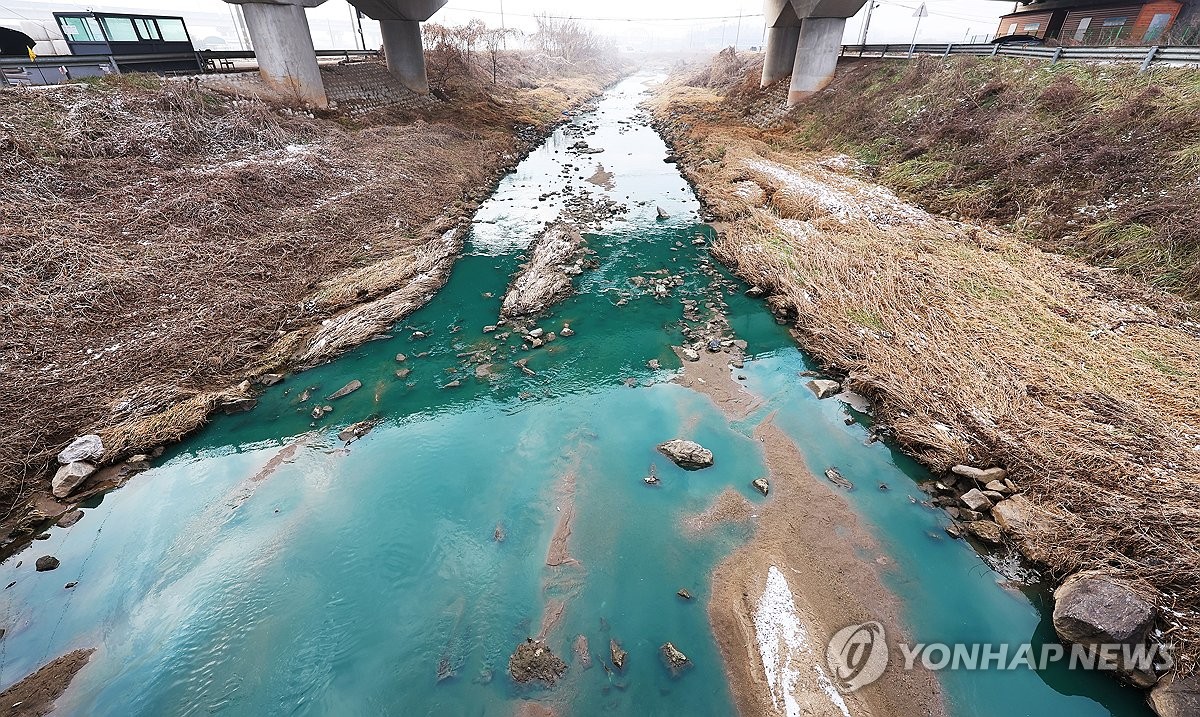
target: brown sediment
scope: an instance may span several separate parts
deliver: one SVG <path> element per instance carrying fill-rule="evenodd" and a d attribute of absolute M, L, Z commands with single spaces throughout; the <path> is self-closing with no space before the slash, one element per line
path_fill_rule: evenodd
<path fill-rule="evenodd" d="M 569 543 L 575 512 L 575 495 L 576 477 L 573 470 L 565 472 L 557 490 L 558 509 L 559 517 L 548 548 L 546 560 L 546 566 L 554 567 L 578 563 L 576 559 L 570 555 Z"/>
<path fill-rule="evenodd" d="M 553 630 L 560 626 L 566 609 L 566 604 L 563 599 L 548 599 L 544 608 L 537 639 L 542 642 L 548 637 Z"/>
<path fill-rule="evenodd" d="M 559 711 L 553 706 L 543 703 L 527 700 L 522 700 L 518 702 L 514 712 L 514 717 L 558 717 Z"/>
<path fill-rule="evenodd" d="M 19 682 L 0 693 L 0 712 L 7 717 L 42 717 L 51 713 L 54 709 L 54 703 L 65 691 L 74 677 L 87 663 L 95 649 L 79 649 L 59 657 L 45 665 Z"/>
<path fill-rule="evenodd" d="M 755 429 L 754 437 L 761 442 L 771 485 L 770 497 L 755 505 L 758 515 L 752 539 L 721 562 L 714 570 L 709 616 L 740 715 L 781 715 L 771 699 L 759 650 L 753 616 L 773 565 L 784 574 L 792 590 L 796 611 L 809 634 L 814 658 L 826 672 L 824 648 L 830 637 L 844 626 L 878 620 L 892 637 L 905 634 L 897 598 L 883 585 L 880 566 L 889 562 L 847 502 L 808 471 L 798 447 L 768 417 Z M 939 683 L 929 671 L 898 671 L 893 664 L 879 681 L 853 693 L 842 695 L 854 715 L 945 715 Z M 729 375 L 724 354 L 704 354 L 698 363 L 685 363 L 681 383 L 712 397 L 730 418 L 744 417 L 757 402 Z M 798 697 L 810 714 L 841 717 L 841 712 L 814 681 L 800 677 Z M 721 497 L 706 513 L 721 513 L 717 505 L 731 500 Z"/>
<path fill-rule="evenodd" d="M 270 477 L 283 465 L 293 460 L 297 452 L 307 441 L 310 436 L 302 436 L 282 448 L 251 478 L 251 482 L 260 482 Z"/>
<path fill-rule="evenodd" d="M 593 184 L 609 189 L 614 188 L 613 180 L 614 174 L 605 170 L 603 164 L 597 164 L 597 168 L 594 174 L 589 177 L 586 181 Z"/>
<path fill-rule="evenodd" d="M 706 510 L 700 513 L 685 516 L 681 521 L 684 535 L 688 537 L 696 537 L 723 523 L 745 523 L 755 517 L 757 510 L 753 503 L 732 488 L 726 487 Z"/>

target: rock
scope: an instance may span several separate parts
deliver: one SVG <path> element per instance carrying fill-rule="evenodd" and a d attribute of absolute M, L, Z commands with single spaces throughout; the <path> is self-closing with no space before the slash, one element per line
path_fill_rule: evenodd
<path fill-rule="evenodd" d="M 362 382 L 356 379 L 350 382 L 325 398 L 330 401 L 339 399 L 356 391 L 362 387 Z"/>
<path fill-rule="evenodd" d="M 854 489 L 853 483 L 844 477 L 837 468 L 829 468 L 824 473 L 828 480 L 829 480 L 836 485 L 848 491 L 850 491 Z"/>
<path fill-rule="evenodd" d="M 258 400 L 252 397 L 245 397 L 227 401 L 221 404 L 221 408 L 226 415 L 230 415 L 238 413 L 248 412 L 257 406 Z"/>
<path fill-rule="evenodd" d="M 992 515 L 996 522 L 1007 532 L 1018 536 L 1034 534 L 1043 530 L 1042 519 L 1038 516 L 1032 503 L 1024 495 L 1016 495 L 997 503 L 992 509 Z"/>
<path fill-rule="evenodd" d="M 76 509 L 62 515 L 58 520 L 56 525 L 61 528 L 69 528 L 75 524 L 84 517 L 84 513 L 82 510 Z"/>
<path fill-rule="evenodd" d="M 1001 493 L 989 490 L 985 490 L 981 493 L 990 500 L 993 504 L 993 505 L 1004 500 L 1005 496 Z"/>
<path fill-rule="evenodd" d="M 446 384 L 442 388 L 444 389 L 457 388 L 462 385 L 461 380 L 455 379 Z"/>
<path fill-rule="evenodd" d="M 527 337 L 528 338 L 534 339 L 542 337 L 545 333 L 543 328 L 537 327 L 528 332 Z"/>
<path fill-rule="evenodd" d="M 713 338 L 708 340 L 706 347 L 709 352 L 714 353 L 718 353 L 723 349 L 718 339 Z"/>
<path fill-rule="evenodd" d="M 422 331 L 413 331 L 410 337 L 413 340 L 419 340 L 427 338 L 428 334 Z"/>
<path fill-rule="evenodd" d="M 79 460 L 59 468 L 52 480 L 52 492 L 55 497 L 62 498 L 66 497 L 96 471 L 96 465 L 82 460 Z"/>
<path fill-rule="evenodd" d="M 498 325 L 488 325 L 483 327 L 482 331 L 486 334 L 492 333 L 498 330 Z"/>
<path fill-rule="evenodd" d="M 989 482 L 984 486 L 985 491 L 992 492 L 1003 495 L 1009 493 L 1010 491 L 1006 483 L 999 480 L 994 480 Z"/>
<path fill-rule="evenodd" d="M 56 557 L 47 555 L 38 558 L 35 563 L 35 570 L 38 572 L 52 571 L 56 569 L 60 566 L 60 561 Z"/>
<path fill-rule="evenodd" d="M 553 654 L 548 646 L 543 642 L 528 638 L 518 646 L 509 660 L 509 674 L 517 682 L 523 684 L 536 680 L 552 684 L 566 672 L 567 666 L 565 662 Z"/>
<path fill-rule="evenodd" d="M 569 324 L 564 324 L 562 328 L 559 333 L 559 336 L 564 337 L 570 337 L 574 335 L 575 331 L 571 328 Z"/>
<path fill-rule="evenodd" d="M 64 589 L 72 589 L 78 585 L 78 581 L 71 581 L 73 582 L 69 582 L 64 585 Z"/>
<path fill-rule="evenodd" d="M 945 532 L 954 539 L 961 539 L 963 535 L 962 528 L 953 522 L 945 527 Z"/>
<path fill-rule="evenodd" d="M 690 348 L 683 348 L 680 353 L 684 359 L 690 362 L 697 362 L 701 359 L 699 353 Z"/>
<path fill-rule="evenodd" d="M 347 442 L 351 442 L 360 439 L 366 435 L 378 424 L 378 420 L 369 419 L 352 424 L 338 433 L 338 439 Z"/>
<path fill-rule="evenodd" d="M 395 371 L 395 377 L 402 380 L 407 378 L 411 373 L 411 369 L 406 368 Z"/>
<path fill-rule="evenodd" d="M 529 368 L 527 365 L 528 358 L 523 358 L 514 362 L 514 366 L 520 369 L 522 373 L 528 376 L 535 376 L 536 372 Z"/>
<path fill-rule="evenodd" d="M 398 353 L 395 357 L 395 361 L 402 363 L 407 360 L 407 356 L 402 353 Z"/>
<path fill-rule="evenodd" d="M 1105 643 L 1139 645 L 1144 642 L 1154 621 L 1155 611 L 1153 605 L 1143 599 L 1127 585 L 1113 578 L 1098 572 L 1084 572 L 1070 576 L 1054 593 L 1055 603 L 1053 622 L 1057 635 L 1065 642 L 1088 645 Z"/>
<path fill-rule="evenodd" d="M 981 520 L 971 522 L 967 524 L 967 529 L 970 533 L 983 542 L 995 546 L 1003 545 L 1003 535 L 1000 526 L 991 521 L 985 520 Z"/>
<path fill-rule="evenodd" d="M 820 399 L 824 399 L 837 394 L 841 391 L 841 384 L 835 381 L 820 379 L 814 379 L 805 384 Z"/>
<path fill-rule="evenodd" d="M 957 520 L 961 517 L 961 513 L 960 509 L 956 507 L 951 506 L 945 508 L 945 511 L 951 519 Z"/>
<path fill-rule="evenodd" d="M 80 461 L 98 461 L 104 456 L 104 447 L 101 438 L 94 434 L 89 434 L 77 438 L 59 453 L 57 458 L 61 466 Z"/>
<path fill-rule="evenodd" d="M 759 478 L 752 481 L 751 485 L 763 495 L 767 496 L 769 492 L 769 484 L 767 479 L 763 478 Z"/>
<path fill-rule="evenodd" d="M 670 217 L 670 214 L 666 210 L 661 207 L 657 207 L 657 218 L 660 220 L 666 219 Z"/>
<path fill-rule="evenodd" d="M 697 470 L 713 465 L 714 461 L 712 452 L 695 442 L 682 439 L 674 439 L 658 445 L 657 449 L 682 468 L 689 470 Z"/>
<path fill-rule="evenodd" d="M 973 488 L 961 497 L 962 503 L 968 508 L 975 511 L 985 511 L 989 509 L 993 506 L 993 502 L 978 489 Z"/>
<path fill-rule="evenodd" d="M 983 514 L 977 511 L 966 509 L 960 509 L 959 513 L 961 519 L 965 522 L 977 521 L 983 519 Z"/>
<path fill-rule="evenodd" d="M 503 300 L 500 313 L 503 318 L 532 315 L 540 312 L 574 292 L 572 277 L 582 271 L 581 259 L 587 251 L 585 240 L 579 232 L 569 225 L 559 223 L 550 226 L 530 247 L 530 259 L 514 276 Z"/>
<path fill-rule="evenodd" d="M 994 480 L 1003 480 L 1007 475 L 1007 471 L 1002 468 L 995 468 L 981 469 L 970 466 L 960 464 L 952 467 L 951 472 L 957 475 L 963 476 L 974 480 L 980 485 L 985 485 Z"/>
<path fill-rule="evenodd" d="M 681 598 L 685 600 L 691 600 L 692 596 L 690 592 L 686 588 L 682 588 L 675 593 Z"/>
<path fill-rule="evenodd" d="M 619 671 L 623 672 L 626 662 L 627 656 L 627 652 L 623 650 L 617 641 L 614 639 L 610 641 L 610 650 L 611 660 L 615 668 Z"/>
<path fill-rule="evenodd" d="M 673 676 L 677 676 L 691 666 L 691 660 L 670 642 L 661 645 L 660 652 L 665 664 L 671 672 Z"/>
<path fill-rule="evenodd" d="M 1149 703 L 1160 717 L 1194 717 L 1200 714 L 1200 675 L 1195 675 L 1185 678 L 1181 678 L 1171 673 L 1159 681 L 1149 695 Z"/>
<path fill-rule="evenodd" d="M 650 369 L 655 370 L 660 370 L 661 366 L 658 359 L 651 359 L 647 364 Z"/>
<path fill-rule="evenodd" d="M 319 420 L 327 414 L 332 412 L 333 408 L 330 406 L 317 406 L 312 410 L 311 415 L 314 420 Z"/>
<path fill-rule="evenodd" d="M 652 464 L 650 467 L 648 475 L 643 478 L 644 483 L 648 485 L 657 485 L 661 482 L 656 473 L 656 467 Z"/>
<path fill-rule="evenodd" d="M 268 387 L 273 386 L 283 381 L 285 378 L 283 374 L 269 373 L 270 374 L 265 374 L 259 377 L 259 383 L 264 386 Z"/>

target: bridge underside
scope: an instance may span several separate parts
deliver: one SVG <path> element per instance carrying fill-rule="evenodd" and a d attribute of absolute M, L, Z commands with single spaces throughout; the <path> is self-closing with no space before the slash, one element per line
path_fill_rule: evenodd
<path fill-rule="evenodd" d="M 262 77 L 270 85 L 315 106 L 328 106 L 328 100 L 320 74 L 305 9 L 320 5 L 327 0 L 224 0 L 229 3 L 241 5 Z M 408 88 L 423 95 L 429 92 L 421 35 L 420 25 L 446 4 L 447 0 L 350 0 L 351 4 L 373 19 L 380 21 L 385 54 L 390 72 Z"/>
<path fill-rule="evenodd" d="M 768 27 L 766 54 L 760 86 L 766 87 L 791 75 L 788 99 L 790 106 L 825 87 L 833 79 L 846 21 L 861 9 L 867 0 L 764 0 L 764 13 Z"/>

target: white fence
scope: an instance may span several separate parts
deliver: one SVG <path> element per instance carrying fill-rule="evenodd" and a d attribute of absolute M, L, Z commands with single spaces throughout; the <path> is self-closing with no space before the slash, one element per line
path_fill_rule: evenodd
<path fill-rule="evenodd" d="M 843 45 L 841 55 L 845 57 L 912 57 L 916 55 L 928 55 L 943 56 L 955 55 L 1019 57 L 1048 60 L 1052 63 L 1062 60 L 1071 60 L 1097 62 L 1119 62 L 1140 63 L 1142 72 L 1157 64 L 1177 65 L 1200 64 L 1200 46 L 1150 46 L 1136 47 L 1122 46 L 1100 47 L 1085 46 L 1073 47 L 1051 47 L 1015 44 L 887 44 Z"/>

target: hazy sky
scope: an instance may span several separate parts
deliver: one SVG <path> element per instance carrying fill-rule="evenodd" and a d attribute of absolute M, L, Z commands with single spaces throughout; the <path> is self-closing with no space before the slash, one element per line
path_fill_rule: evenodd
<path fill-rule="evenodd" d="M 615 38 L 619 45 L 643 48 L 714 50 L 736 42 L 743 48 L 761 44 L 763 34 L 762 3 L 755 0 L 607 0 L 603 2 L 566 2 L 562 0 L 452 0 L 432 20 L 453 25 L 477 17 L 494 26 L 499 26 L 503 9 L 506 26 L 522 29 L 533 28 L 533 15 L 544 12 L 581 18 L 598 31 Z M 142 8 L 149 12 L 184 15 L 196 41 L 207 36 L 226 37 L 232 47 L 237 41 L 230 27 L 219 26 L 229 15 L 229 6 L 217 0 L 0 0 L 0 20 L 37 15 L 47 16 L 53 10 L 88 8 L 96 10 Z M 1012 3 L 989 0 L 927 0 L 928 16 L 921 21 L 919 42 L 960 42 L 975 36 L 986 41 L 997 27 L 999 15 L 1011 11 Z M 879 0 L 870 27 L 869 42 L 909 42 L 917 23 L 913 13 L 921 0 Z M 322 6 L 308 11 L 315 44 L 320 48 L 348 47 L 352 16 L 345 0 L 328 0 Z M 846 42 L 857 42 L 865 10 L 847 23 Z M 364 25 L 368 46 L 378 46 L 378 32 L 369 21 Z"/>

